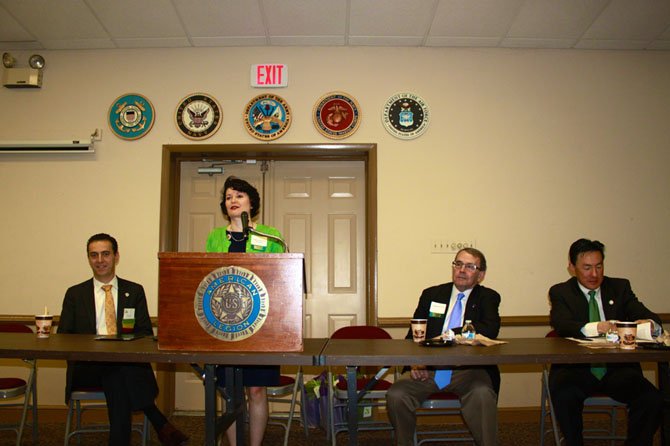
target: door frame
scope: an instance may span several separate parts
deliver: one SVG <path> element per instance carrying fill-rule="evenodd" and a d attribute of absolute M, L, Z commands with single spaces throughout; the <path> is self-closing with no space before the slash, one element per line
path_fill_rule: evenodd
<path fill-rule="evenodd" d="M 363 161 L 365 165 L 365 195 L 366 201 L 365 212 L 366 222 L 365 226 L 366 312 L 366 325 L 378 325 L 377 237 L 377 144 L 250 144 L 173 144 L 163 145 L 162 153 L 159 240 L 159 251 L 164 252 L 176 251 L 178 246 L 180 183 L 181 163 L 194 161 L 211 162 L 226 159 L 244 159 L 290 161 Z"/>

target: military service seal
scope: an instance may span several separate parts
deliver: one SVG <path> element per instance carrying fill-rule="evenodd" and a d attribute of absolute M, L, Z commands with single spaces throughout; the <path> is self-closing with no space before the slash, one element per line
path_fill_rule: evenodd
<path fill-rule="evenodd" d="M 109 120 L 109 125 L 114 134 L 122 139 L 131 140 L 138 139 L 146 135 L 151 129 L 154 123 L 155 118 L 153 105 L 147 98 L 139 94 L 134 93 L 119 96 L 110 107 L 108 116 Z"/>
<path fill-rule="evenodd" d="M 214 270 L 203 279 L 197 289 L 194 300 L 194 307 L 195 315 L 199 323 L 206 332 L 215 338 L 225 341 L 240 341 L 253 335 L 261 328 L 267 317 L 269 310 L 269 297 L 265 286 L 259 277 L 249 270 L 235 266 L 229 266 Z"/>
<path fill-rule="evenodd" d="M 412 93 L 403 92 L 395 94 L 388 99 L 384 106 L 382 113 L 382 122 L 387 131 L 396 137 L 403 139 L 413 139 L 419 136 L 425 132 L 428 126 L 430 115 L 429 108 L 426 102 L 419 96 Z"/>
<path fill-rule="evenodd" d="M 318 100 L 313 109 L 313 121 L 318 131 L 323 135 L 332 139 L 342 139 L 347 137 L 354 133 L 359 127 L 361 118 L 357 101 L 344 92 L 332 92 L 323 96 Z"/>
<path fill-rule="evenodd" d="M 220 106 L 214 98 L 206 94 L 200 93 L 196 93 L 188 96 L 183 99 L 177 108 L 175 116 L 175 121 L 179 130 L 185 137 L 195 140 L 203 140 L 213 135 L 219 128 L 222 122 L 223 114 Z"/>
<path fill-rule="evenodd" d="M 292 117 L 290 108 L 283 98 L 273 94 L 262 94 L 252 99 L 245 108 L 243 119 L 247 130 L 249 134 L 258 139 L 267 141 L 276 139 L 284 135 L 290 126 Z"/>

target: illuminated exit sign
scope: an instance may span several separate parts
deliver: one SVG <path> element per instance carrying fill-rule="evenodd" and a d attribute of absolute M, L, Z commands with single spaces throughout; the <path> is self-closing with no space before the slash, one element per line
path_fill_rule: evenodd
<path fill-rule="evenodd" d="M 288 87 L 288 67 L 284 64 L 259 64 L 251 66 L 251 86 L 259 88 L 271 88 Z"/>

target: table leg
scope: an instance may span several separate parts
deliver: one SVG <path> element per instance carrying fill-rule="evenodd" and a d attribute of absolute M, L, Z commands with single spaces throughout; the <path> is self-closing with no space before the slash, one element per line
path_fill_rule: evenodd
<path fill-rule="evenodd" d="M 355 366 L 347 366 L 347 384 L 348 402 L 347 419 L 348 423 L 349 445 L 353 446 L 357 445 L 358 419 L 358 404 L 357 381 L 356 373 L 357 369 Z"/>
<path fill-rule="evenodd" d="M 216 446 L 217 442 L 217 421 L 216 398 L 216 372 L 215 365 L 209 364 L 205 364 L 204 369 L 205 393 L 205 446 Z"/>
<path fill-rule="evenodd" d="M 670 365 L 666 362 L 658 362 L 658 370 L 659 388 L 662 392 L 664 401 L 661 428 L 661 444 L 664 446 L 670 445 Z"/>

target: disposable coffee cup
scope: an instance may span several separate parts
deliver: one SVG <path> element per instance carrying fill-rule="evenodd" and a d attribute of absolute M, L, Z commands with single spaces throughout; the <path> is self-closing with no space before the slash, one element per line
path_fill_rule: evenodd
<path fill-rule="evenodd" d="M 43 314 L 45 315 L 36 315 L 35 317 L 36 333 L 38 338 L 49 338 L 51 331 L 53 319 L 53 315 Z"/>
<path fill-rule="evenodd" d="M 425 340 L 427 321 L 427 319 L 411 319 L 411 326 L 412 334 L 414 342 L 421 342 Z"/>
<path fill-rule="evenodd" d="M 617 321 L 617 331 L 620 339 L 619 344 L 620 349 L 635 349 L 636 347 L 637 324 L 634 322 L 625 322 Z"/>

